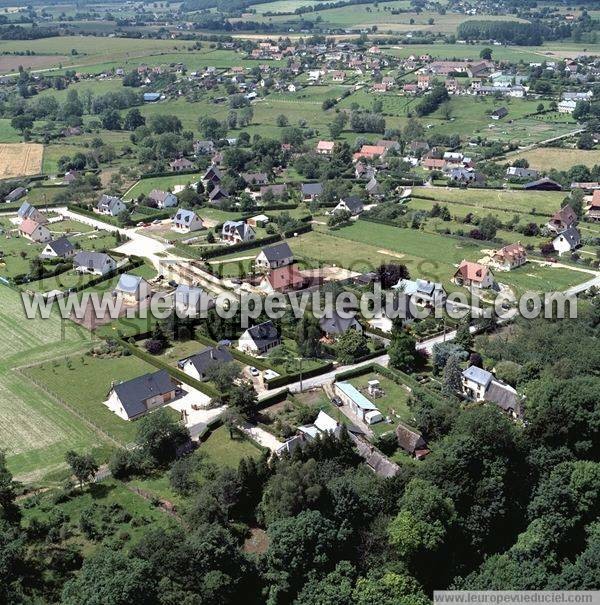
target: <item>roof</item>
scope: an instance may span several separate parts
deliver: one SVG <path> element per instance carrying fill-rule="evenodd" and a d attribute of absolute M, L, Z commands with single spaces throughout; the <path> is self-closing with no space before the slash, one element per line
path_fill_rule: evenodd
<path fill-rule="evenodd" d="M 328 334 L 343 334 L 350 328 L 356 325 L 360 325 L 354 316 L 349 318 L 343 318 L 338 314 L 336 310 L 333 310 L 330 318 L 326 317 L 319 318 L 319 325 L 322 331 Z"/>
<path fill-rule="evenodd" d="M 51 248 L 57 256 L 64 256 L 70 253 L 74 248 L 70 241 L 64 236 L 59 238 L 48 243 L 47 246 Z"/>
<path fill-rule="evenodd" d="M 558 234 L 554 241 L 562 237 L 568 242 L 571 248 L 574 248 L 580 245 L 581 239 L 579 231 L 575 227 L 571 227 Z"/>
<path fill-rule="evenodd" d="M 558 183 L 546 177 L 524 184 L 523 187 L 525 189 L 533 189 L 540 188 L 558 190 L 562 190 L 562 186 Z"/>
<path fill-rule="evenodd" d="M 18 216 L 21 218 L 25 218 L 35 211 L 36 209 L 29 202 L 25 201 L 24 201 L 18 211 Z"/>
<path fill-rule="evenodd" d="M 362 201 L 359 197 L 355 196 L 350 196 L 340 200 L 348 207 L 351 212 L 358 212 L 362 210 L 364 206 Z"/>
<path fill-rule="evenodd" d="M 336 384 L 337 388 L 343 392 L 347 396 L 360 408 L 363 410 L 377 410 L 377 407 L 367 398 L 361 393 L 351 384 L 347 382 L 337 382 Z"/>
<path fill-rule="evenodd" d="M 278 332 L 273 323 L 270 320 L 254 326 L 246 330 L 246 332 L 254 342 L 258 348 L 266 347 L 280 339 Z"/>
<path fill-rule="evenodd" d="M 492 380 L 485 394 L 485 400 L 496 404 L 504 410 L 507 411 L 515 411 L 520 417 L 521 411 L 520 398 L 516 390 L 509 386 L 496 380 Z"/>
<path fill-rule="evenodd" d="M 300 288 L 304 283 L 304 278 L 295 264 L 291 264 L 270 270 L 265 278 L 274 290 L 286 289 L 291 287 L 294 288 Z"/>
<path fill-rule="evenodd" d="M 462 376 L 466 379 L 476 383 L 487 388 L 489 384 L 493 377 L 491 373 L 478 367 L 474 365 L 472 365 L 462 372 Z"/>
<path fill-rule="evenodd" d="M 122 273 L 120 277 L 115 289 L 121 292 L 130 293 L 134 294 L 138 292 L 140 285 L 143 280 L 143 278 L 139 276 L 132 275 L 127 273 Z"/>
<path fill-rule="evenodd" d="M 335 420 L 325 412 L 321 410 L 318 415 L 314 422 L 314 426 L 315 426 L 322 432 L 333 432 L 337 429 L 338 425 L 337 421 Z"/>
<path fill-rule="evenodd" d="M 504 117 L 504 116 L 508 115 L 508 110 L 504 107 L 500 107 L 492 112 L 492 116 Z"/>
<path fill-rule="evenodd" d="M 525 257 L 527 254 L 525 247 L 518 242 L 507 245 L 495 252 L 493 256 L 494 260 L 503 260 L 507 258 L 518 258 Z"/>
<path fill-rule="evenodd" d="M 421 279 L 414 280 L 406 279 L 400 279 L 398 282 L 393 288 L 401 291 L 410 296 L 418 293 L 430 296 L 432 296 L 436 290 L 445 290 L 440 282 L 433 282 Z"/>
<path fill-rule="evenodd" d="M 191 363 L 201 376 L 203 374 L 209 366 L 221 363 L 225 363 L 233 361 L 233 357 L 227 348 L 223 346 L 217 346 L 215 347 L 206 347 L 196 354 L 182 359 L 178 361 L 178 366 L 182 367 L 187 362 Z"/>
<path fill-rule="evenodd" d="M 359 454 L 365 461 L 368 466 L 372 468 L 377 475 L 387 478 L 393 477 L 398 474 L 400 467 L 395 463 L 388 459 L 381 451 L 374 447 L 371 443 L 360 437 L 354 434 L 349 429 L 349 433 L 356 447 Z"/>
<path fill-rule="evenodd" d="M 238 233 L 241 238 L 245 240 L 246 236 L 254 233 L 253 229 L 243 221 L 234 221 L 230 220 L 224 222 L 222 228 L 222 233 L 229 234 Z"/>
<path fill-rule="evenodd" d="M 283 242 L 262 249 L 262 253 L 263 253 L 269 262 L 281 261 L 281 260 L 292 257 L 293 259 L 293 254 L 287 242 Z"/>
<path fill-rule="evenodd" d="M 303 183 L 301 186 L 301 191 L 302 195 L 322 195 L 323 187 L 321 183 Z"/>
<path fill-rule="evenodd" d="M 179 209 L 175 215 L 174 214 L 173 220 L 176 222 L 190 224 L 197 217 L 196 213 L 190 210 L 184 209 Z"/>
<path fill-rule="evenodd" d="M 266 182 L 268 179 L 267 173 L 242 173 L 241 176 L 247 184 Z"/>
<path fill-rule="evenodd" d="M 148 198 L 152 199 L 156 201 L 163 202 L 167 199 L 168 196 L 173 196 L 174 194 L 170 192 L 154 189 L 148 194 Z"/>
<path fill-rule="evenodd" d="M 43 225 L 29 218 L 25 218 L 21 223 L 19 227 L 19 230 L 27 235 L 30 235 L 39 227 Z"/>
<path fill-rule="evenodd" d="M 417 449 L 421 449 L 425 447 L 426 443 L 421 434 L 415 430 L 401 423 L 400 422 L 396 429 L 396 437 L 401 448 L 410 453 L 414 453 Z"/>
<path fill-rule="evenodd" d="M 482 282 L 488 274 L 488 268 L 481 264 L 463 260 L 455 274 L 460 274 L 465 279 L 476 282 Z"/>
<path fill-rule="evenodd" d="M 143 97 L 144 101 L 155 101 L 159 99 L 160 97 L 160 93 L 144 93 Z"/>
<path fill-rule="evenodd" d="M 85 266 L 89 268 L 96 269 L 101 269 L 108 259 L 114 262 L 114 260 L 108 254 L 98 252 L 78 251 L 74 258 L 74 264 L 77 266 Z"/>
<path fill-rule="evenodd" d="M 322 140 L 318 142 L 317 146 L 317 150 L 326 150 L 330 151 L 334 149 L 335 143 L 332 141 L 324 141 Z"/>
<path fill-rule="evenodd" d="M 100 199 L 97 205 L 98 208 L 105 207 L 112 211 L 116 205 L 123 204 L 122 200 L 115 196 L 111 196 L 103 194 Z"/>
<path fill-rule="evenodd" d="M 272 184 L 270 185 L 264 185 L 260 187 L 260 194 L 262 197 L 265 193 L 270 192 L 275 196 L 280 196 L 287 191 L 287 184 Z"/>
<path fill-rule="evenodd" d="M 160 370 L 154 373 L 149 373 L 125 382 L 114 385 L 112 389 L 117 395 L 123 407 L 129 418 L 135 417 L 147 411 L 146 400 L 157 395 L 162 395 L 174 390 L 175 386 L 166 370 Z"/>
<path fill-rule="evenodd" d="M 551 221 L 563 224 L 567 226 L 570 226 L 577 221 L 577 216 L 575 212 L 569 204 L 567 204 L 555 213 L 552 217 Z"/>
<path fill-rule="evenodd" d="M 203 295 L 209 296 L 202 288 L 190 286 L 185 284 L 179 284 L 175 290 L 174 295 L 176 302 L 179 302 L 183 304 L 197 303 L 197 301 L 201 299 Z"/>

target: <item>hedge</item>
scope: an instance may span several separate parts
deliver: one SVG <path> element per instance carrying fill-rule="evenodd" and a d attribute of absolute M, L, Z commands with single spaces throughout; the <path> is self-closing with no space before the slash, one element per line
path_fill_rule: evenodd
<path fill-rule="evenodd" d="M 243 364 L 252 366 L 263 370 L 270 369 L 269 365 L 259 358 L 254 357 L 246 354 L 233 347 L 232 346 L 229 350 L 232 356 Z M 217 346 L 216 342 L 208 337 L 196 333 L 196 339 L 207 346 Z"/>
<path fill-rule="evenodd" d="M 226 395 L 222 393 L 212 386 L 197 380 L 189 376 L 182 371 L 173 367 L 167 363 L 123 339 L 116 339 L 120 344 L 128 349 L 132 354 L 158 368 L 166 370 L 174 378 L 196 389 L 212 398 L 217 398 L 222 400 L 226 400 Z"/>
<path fill-rule="evenodd" d="M 196 168 L 195 169 L 183 171 L 166 171 L 150 173 L 146 173 L 139 176 L 140 180 L 151 178 L 164 177 L 170 176 L 181 175 L 193 174 L 200 175 L 201 171 Z"/>
<path fill-rule="evenodd" d="M 333 368 L 333 362 L 327 362 L 321 366 L 305 371 L 288 374 L 265 381 L 265 386 L 267 390 L 278 388 L 299 381 L 301 376 L 303 380 L 326 373 Z"/>
<path fill-rule="evenodd" d="M 289 389 L 284 389 L 259 400 L 258 409 L 261 410 L 265 409 L 271 406 L 286 400 L 289 394 Z"/>
<path fill-rule="evenodd" d="M 116 227 L 125 228 L 125 227 L 120 225 L 119 221 L 114 217 L 102 214 L 96 213 L 84 207 L 77 204 L 70 204 L 69 207 L 75 212 L 83 215 L 106 223 Z"/>

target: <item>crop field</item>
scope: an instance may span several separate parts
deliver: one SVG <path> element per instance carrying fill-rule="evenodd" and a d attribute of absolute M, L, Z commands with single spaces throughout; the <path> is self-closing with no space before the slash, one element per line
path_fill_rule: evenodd
<path fill-rule="evenodd" d="M 0 144 L 0 179 L 3 179 L 35 175 L 41 172 L 44 147 L 40 144 L 20 143 L 22 144 Z"/>

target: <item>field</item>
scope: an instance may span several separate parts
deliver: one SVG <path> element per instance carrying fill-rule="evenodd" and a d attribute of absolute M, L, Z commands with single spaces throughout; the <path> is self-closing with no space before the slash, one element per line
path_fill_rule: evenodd
<path fill-rule="evenodd" d="M 125 201 L 135 199 L 142 193 L 146 195 L 155 189 L 162 190 L 168 190 L 172 191 L 177 186 L 184 186 L 198 181 L 202 175 L 199 173 L 197 174 L 191 174 L 167 176 L 143 179 L 140 180 L 124 194 L 123 198 Z"/>
<path fill-rule="evenodd" d="M 226 466 L 236 468 L 243 457 L 252 457 L 257 458 L 260 454 L 261 450 L 250 441 L 246 439 L 238 438 L 231 439 L 229 435 L 228 429 L 223 426 L 213 431 L 210 435 L 207 440 L 200 445 L 200 451 L 206 452 L 209 460 L 220 466 Z"/>
<path fill-rule="evenodd" d="M 43 145 L 26 143 L 16 144 L 8 144 L 2 143 L 0 146 L 0 179 L 3 179 L 35 175 L 41 173 L 43 153 Z"/>
<path fill-rule="evenodd" d="M 561 148 L 539 148 L 509 156 L 510 161 L 523 158 L 527 159 L 531 167 L 536 169 L 545 170 L 550 166 L 560 167 L 561 170 L 567 170 L 575 165 L 582 164 L 591 167 L 596 164 L 600 164 L 600 153 L 596 150 L 563 149 Z"/>

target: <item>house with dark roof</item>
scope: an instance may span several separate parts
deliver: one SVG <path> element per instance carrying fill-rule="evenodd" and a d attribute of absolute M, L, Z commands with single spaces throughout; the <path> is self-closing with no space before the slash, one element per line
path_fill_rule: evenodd
<path fill-rule="evenodd" d="M 254 261 L 255 266 L 258 271 L 266 271 L 292 264 L 294 261 L 294 256 L 287 242 L 283 242 L 263 248 Z"/>
<path fill-rule="evenodd" d="M 19 209 L 17 213 L 19 219 L 22 221 L 27 218 L 32 220 L 39 224 L 45 224 L 49 222 L 45 215 L 36 208 L 26 201 L 24 201 Z"/>
<path fill-rule="evenodd" d="M 506 107 L 500 107 L 492 112 L 490 117 L 494 120 L 499 120 L 503 118 L 508 115 L 508 111 Z"/>
<path fill-rule="evenodd" d="M 398 444 L 402 450 L 417 459 L 422 459 L 430 453 L 426 442 L 422 435 L 416 430 L 409 427 L 402 423 L 399 423 L 395 431 Z"/>
<path fill-rule="evenodd" d="M 115 270 L 117 265 L 116 261 L 111 257 L 104 253 L 96 252 L 78 251 L 73 258 L 74 270 L 81 273 L 89 273 L 97 275 L 104 275 Z"/>
<path fill-rule="evenodd" d="M 555 213 L 547 224 L 547 228 L 551 231 L 558 234 L 576 225 L 578 221 L 578 217 L 572 207 L 568 203 Z"/>
<path fill-rule="evenodd" d="M 287 192 L 287 184 L 272 184 L 270 185 L 264 185 L 260 187 L 259 196 L 262 199 L 266 194 L 271 195 L 275 198 L 282 198 Z"/>
<path fill-rule="evenodd" d="M 340 336 L 350 329 L 356 330 L 357 332 L 362 333 L 363 331 L 363 327 L 354 315 L 350 317 L 341 317 L 337 310 L 333 309 L 330 313 L 328 313 L 319 319 L 319 326 L 322 332 L 324 332 L 327 338 L 334 339 Z"/>
<path fill-rule="evenodd" d="M 218 345 L 214 347 L 206 347 L 196 354 L 179 360 L 177 363 L 179 369 L 183 370 L 189 376 L 197 380 L 203 381 L 207 380 L 206 372 L 209 367 L 225 363 L 233 362 L 234 359 L 227 347 Z"/>
<path fill-rule="evenodd" d="M 522 418 L 523 412 L 522 399 L 514 388 L 496 379 L 493 374 L 479 367 L 472 365 L 462 372 L 462 394 L 467 398 L 473 401 L 480 402 L 488 402 L 493 403 L 515 418 Z"/>
<path fill-rule="evenodd" d="M 125 420 L 134 420 L 161 406 L 175 399 L 177 387 L 166 370 L 159 370 L 158 372 L 146 374 L 125 382 L 113 383 L 107 397 L 105 404 L 110 410 Z"/>
<path fill-rule="evenodd" d="M 211 140 L 196 140 L 193 147 L 195 155 L 206 155 L 214 153 L 216 148 L 214 142 Z"/>
<path fill-rule="evenodd" d="M 17 201 L 23 197 L 28 193 L 27 189 L 23 187 L 17 187 L 9 192 L 9 193 L 5 198 L 5 202 L 9 203 Z"/>
<path fill-rule="evenodd" d="M 532 190 L 555 191 L 562 191 L 562 186 L 554 180 L 547 178 L 542 178 L 522 185 L 524 190 Z"/>
<path fill-rule="evenodd" d="M 340 211 L 348 211 L 353 215 L 351 216 L 356 216 L 363 212 L 364 208 L 363 202 L 359 197 L 355 196 L 347 196 L 349 197 L 342 198 L 333 210 L 334 213 Z"/>
<path fill-rule="evenodd" d="M 67 237 L 63 236 L 55 240 L 48 242 L 39 257 L 45 259 L 60 258 L 66 259 L 71 258 L 75 255 L 75 249 Z"/>
<path fill-rule="evenodd" d="M 220 202 L 225 199 L 229 198 L 229 193 L 219 185 L 216 185 L 210 192 L 208 196 L 210 203 L 215 204 Z"/>
<path fill-rule="evenodd" d="M 301 193 L 303 201 L 312 201 L 316 199 L 321 195 L 323 191 L 323 187 L 321 183 L 303 183 L 301 186 Z"/>
<path fill-rule="evenodd" d="M 268 182 L 268 175 L 265 173 L 256 172 L 258 173 L 241 173 L 241 176 L 245 182 L 249 186 L 253 186 L 266 185 Z"/>
<path fill-rule="evenodd" d="M 151 293 L 151 288 L 148 282 L 142 277 L 126 273 L 122 273 L 119 278 L 119 280 L 113 292 L 113 296 L 118 296 L 125 304 L 135 304 L 148 298 Z"/>
<path fill-rule="evenodd" d="M 222 176 L 221 172 L 217 166 L 213 163 L 206 171 L 201 180 L 205 186 L 209 181 L 216 185 L 221 182 Z"/>
<path fill-rule="evenodd" d="M 566 253 L 572 252 L 581 246 L 581 237 L 578 229 L 574 227 L 570 227 L 557 235 L 552 241 L 552 245 L 555 251 L 561 256 Z"/>
<path fill-rule="evenodd" d="M 200 230 L 204 228 L 202 219 L 194 212 L 190 210 L 180 208 L 172 218 L 172 229 L 183 233 L 187 233 Z"/>
<path fill-rule="evenodd" d="M 538 171 L 534 169 L 514 166 L 511 166 L 506 169 L 506 176 L 515 178 L 524 179 L 538 179 L 539 175 Z"/>
<path fill-rule="evenodd" d="M 223 223 L 221 234 L 221 239 L 230 244 L 237 244 L 243 242 L 250 241 L 255 239 L 255 233 L 253 229 L 243 221 L 234 221 L 230 220 Z"/>
<path fill-rule="evenodd" d="M 103 194 L 97 204 L 95 211 L 100 214 L 108 215 L 113 217 L 118 215 L 127 209 L 123 201 L 119 198 L 115 196 L 111 196 Z"/>
<path fill-rule="evenodd" d="M 238 349 L 244 352 L 248 353 L 261 355 L 266 353 L 269 350 L 281 344 L 281 339 L 273 323 L 270 320 L 247 329 L 240 337 L 238 341 Z"/>

